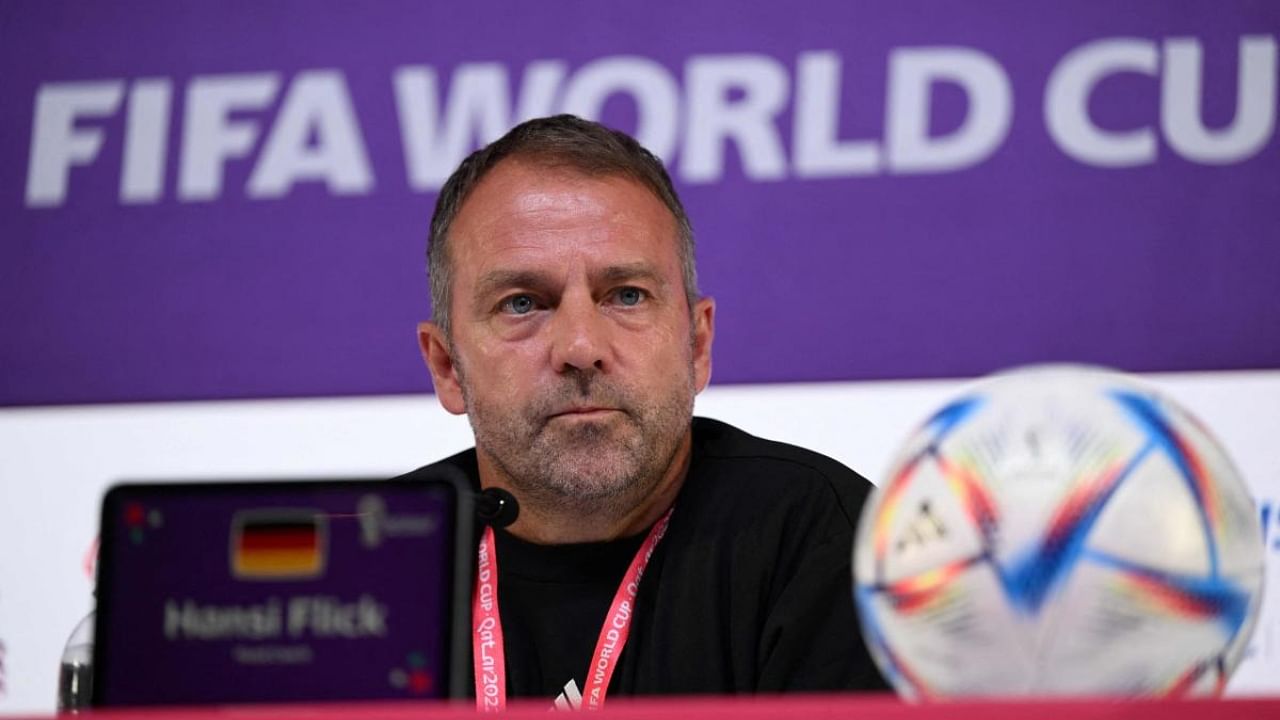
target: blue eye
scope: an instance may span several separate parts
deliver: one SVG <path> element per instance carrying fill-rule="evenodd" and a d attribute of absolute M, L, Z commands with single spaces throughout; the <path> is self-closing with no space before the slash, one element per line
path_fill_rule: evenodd
<path fill-rule="evenodd" d="M 522 315 L 527 314 L 535 308 L 535 302 L 531 296 L 524 294 L 518 294 L 505 299 L 501 305 L 501 309 L 505 312 L 516 315 Z"/>
<path fill-rule="evenodd" d="M 631 287 L 619 289 L 616 296 L 619 303 L 625 306 L 632 306 L 637 305 L 645 298 L 645 292 L 637 288 Z"/>

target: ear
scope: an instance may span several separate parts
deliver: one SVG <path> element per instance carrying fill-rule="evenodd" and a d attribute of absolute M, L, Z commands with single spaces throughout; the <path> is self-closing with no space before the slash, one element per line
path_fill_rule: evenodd
<path fill-rule="evenodd" d="M 465 414 L 465 404 L 456 365 L 447 339 L 442 329 L 433 322 L 420 322 L 417 328 L 419 345 L 426 365 L 430 372 L 438 400 L 447 411 L 456 415 Z"/>
<path fill-rule="evenodd" d="M 712 347 L 714 336 L 715 300 L 709 297 L 704 297 L 696 302 L 693 312 L 693 363 L 695 374 L 696 392 L 701 392 L 709 382 L 712 370 Z"/>

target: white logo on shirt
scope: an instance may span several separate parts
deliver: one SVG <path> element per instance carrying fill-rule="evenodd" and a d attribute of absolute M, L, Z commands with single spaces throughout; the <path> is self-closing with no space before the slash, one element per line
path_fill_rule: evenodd
<path fill-rule="evenodd" d="M 563 690 L 556 698 L 554 702 L 554 710 L 571 711 L 580 709 L 582 704 L 582 696 L 579 688 L 574 679 L 570 679 L 564 686 Z"/>

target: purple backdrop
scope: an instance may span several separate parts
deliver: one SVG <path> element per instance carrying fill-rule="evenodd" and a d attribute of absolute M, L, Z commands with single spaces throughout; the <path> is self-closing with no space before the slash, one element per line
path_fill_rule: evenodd
<path fill-rule="evenodd" d="M 1002 3 L 887 2 L 741 3 L 471 3 L 257 4 L 13 2 L 0 5 L 0 319 L 0 405 L 418 392 L 430 387 L 415 345 L 414 324 L 429 315 L 422 249 L 435 192 L 411 181 L 393 77 L 407 64 L 432 67 L 445 94 L 457 69 L 473 63 L 498 63 L 516 99 L 531 62 L 560 60 L 569 78 L 594 61 L 625 56 L 655 62 L 679 93 L 677 141 L 666 155 L 695 224 L 702 289 L 719 300 L 715 380 L 721 383 L 964 376 L 1031 361 L 1086 361 L 1143 371 L 1280 367 L 1280 177 L 1272 102 L 1263 145 L 1227 163 L 1187 158 L 1161 132 L 1161 82 L 1171 38 L 1192 38 L 1203 51 L 1203 122 L 1222 129 L 1235 118 L 1241 38 L 1280 35 L 1280 5 L 1262 2 Z M 939 172 L 877 172 L 818 177 L 801 169 L 795 140 L 799 57 L 833 51 L 840 61 L 838 136 L 884 143 L 891 53 L 928 46 L 969 48 L 995 61 L 1007 78 L 1013 105 L 1009 128 L 989 154 L 963 167 Z M 372 185 L 346 195 L 316 181 L 297 182 L 280 198 L 251 197 L 246 188 L 295 78 L 314 70 L 335 70 L 346 83 Z M 702 57 L 726 61 L 750 53 L 784 70 L 785 97 L 772 122 L 786 162 L 780 177 L 761 178 L 743 158 L 754 151 L 727 141 L 723 168 L 708 180 L 686 170 L 692 67 Z M 1157 139 L 1153 160 L 1109 168 L 1071 157 L 1046 127 L 1045 83 L 1071 52 L 1105 37 L 1147 42 L 1160 54 L 1159 70 L 1114 73 L 1097 84 L 1087 103 L 1096 126 L 1117 133 L 1148 127 Z M 235 110 L 230 118 L 257 126 L 251 150 L 225 160 L 221 191 L 208 201 L 180 194 L 187 92 L 196 76 L 276 72 L 280 84 L 259 110 Z M 62 200 L 31 201 L 38 93 L 59 83 L 121 81 L 125 92 L 114 111 L 77 117 L 69 133 L 98 133 L 103 142 L 89 161 L 70 164 Z M 119 200 L 131 89 L 145 78 L 165 79 L 173 92 L 159 198 L 132 204 Z M 960 85 L 932 85 L 929 135 L 956 133 L 974 105 Z M 643 103 L 620 91 L 601 105 L 603 120 L 636 130 Z M 729 90 L 722 102 L 732 105 L 750 91 Z"/>

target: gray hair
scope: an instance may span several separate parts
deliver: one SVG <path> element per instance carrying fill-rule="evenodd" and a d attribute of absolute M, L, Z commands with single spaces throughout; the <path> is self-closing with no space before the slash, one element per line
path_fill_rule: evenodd
<path fill-rule="evenodd" d="M 528 120 L 516 126 L 501 138 L 467 156 L 440 190 L 431 222 L 427 256 L 433 319 L 449 337 L 451 330 L 450 315 L 452 268 L 448 247 L 449 230 L 464 202 L 485 176 L 504 159 L 512 157 L 559 169 L 568 169 L 592 176 L 622 176 L 640 183 L 651 191 L 672 213 L 677 225 L 677 248 L 682 268 L 684 287 L 690 312 L 698 299 L 693 230 L 683 206 L 661 161 L 627 134 L 568 114 Z"/>

